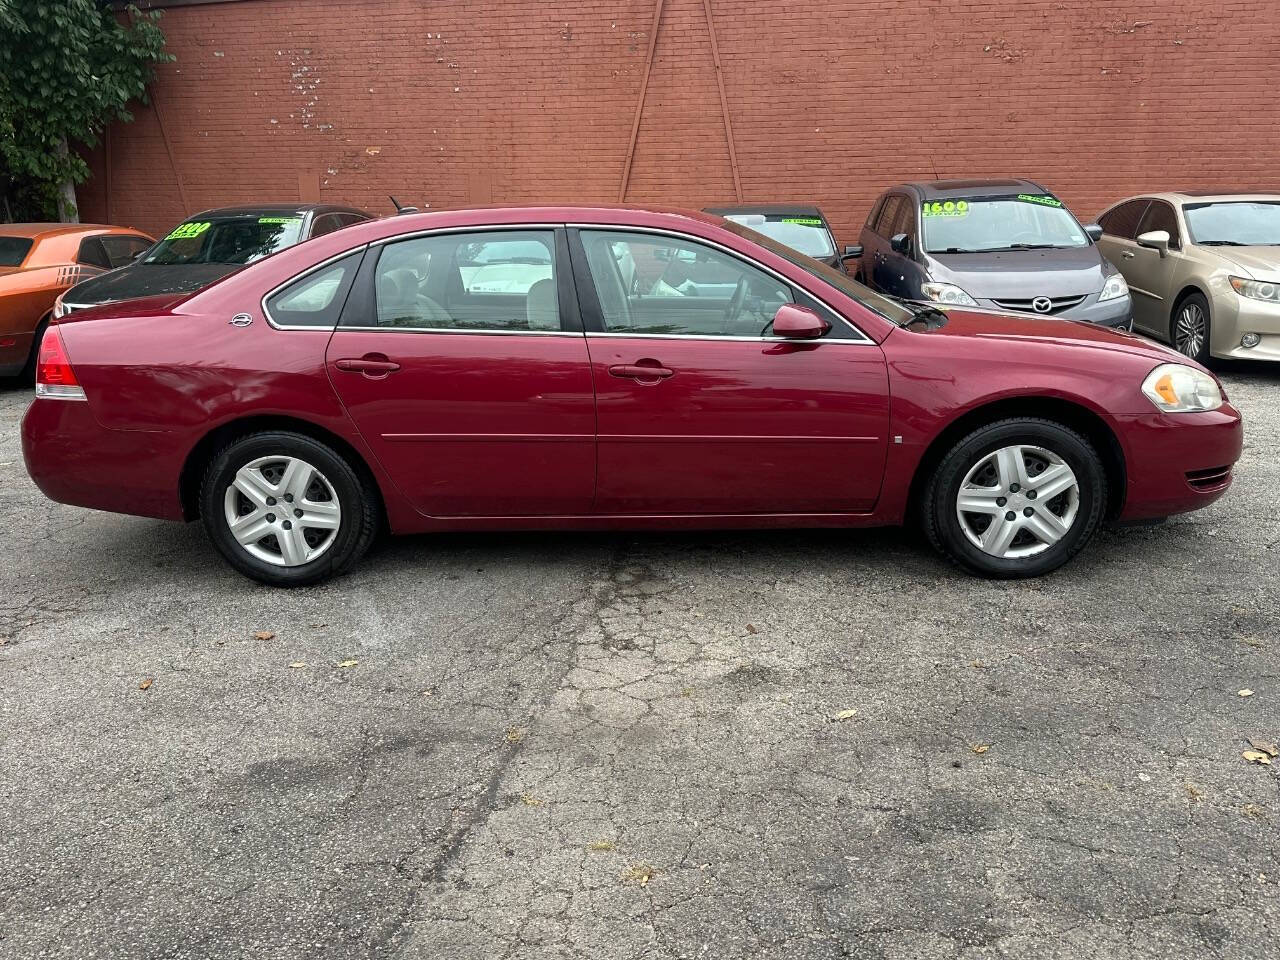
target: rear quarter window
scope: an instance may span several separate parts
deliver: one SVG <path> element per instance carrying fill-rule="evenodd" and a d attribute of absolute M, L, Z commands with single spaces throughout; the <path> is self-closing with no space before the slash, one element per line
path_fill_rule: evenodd
<path fill-rule="evenodd" d="M 35 243 L 31 238 L 0 236 L 0 267 L 15 267 L 20 266 Z"/>

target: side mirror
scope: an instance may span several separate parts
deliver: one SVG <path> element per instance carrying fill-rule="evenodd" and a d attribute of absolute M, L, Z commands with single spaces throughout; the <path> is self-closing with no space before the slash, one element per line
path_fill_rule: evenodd
<path fill-rule="evenodd" d="M 856 259 L 861 257 L 863 253 L 863 247 L 860 245 L 846 245 L 841 259 L 844 260 Z"/>
<path fill-rule="evenodd" d="M 792 303 L 786 303 L 780 307 L 774 317 L 772 327 L 775 336 L 790 339 L 817 339 L 829 331 L 831 325 L 820 317 L 812 309 Z"/>
<path fill-rule="evenodd" d="M 1102 227 L 1094 222 L 1085 226 L 1084 229 L 1089 238 L 1095 242 L 1101 239 L 1104 232 Z"/>
<path fill-rule="evenodd" d="M 1138 235 L 1136 241 L 1139 246 L 1157 250 L 1162 258 L 1167 257 L 1171 238 L 1169 232 L 1162 230 L 1157 230 Z"/>
<path fill-rule="evenodd" d="M 898 254 L 906 255 L 910 255 L 910 240 L 907 234 L 901 233 L 891 237 L 890 241 L 891 249 Z"/>

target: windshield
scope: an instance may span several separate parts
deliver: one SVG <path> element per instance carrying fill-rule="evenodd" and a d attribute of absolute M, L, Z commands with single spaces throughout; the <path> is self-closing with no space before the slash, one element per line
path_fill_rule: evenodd
<path fill-rule="evenodd" d="M 825 258 L 834 256 L 836 251 L 829 229 L 820 217 L 796 215 L 727 214 L 725 218 L 769 237 L 807 256 Z"/>
<path fill-rule="evenodd" d="M 1185 205 L 1183 209 L 1192 243 L 1203 244 L 1280 246 L 1280 202 L 1228 202 Z"/>
<path fill-rule="evenodd" d="M 827 264 L 807 256 L 759 232 L 732 221 L 727 221 L 724 226 L 732 232 L 763 247 L 816 277 L 890 321 L 901 326 L 911 322 L 916 316 L 915 312 L 896 302 L 883 297 Z"/>
<path fill-rule="evenodd" d="M 978 198 L 925 201 L 922 205 L 924 250 L 931 253 L 960 253 L 1028 249 L 1086 247 L 1090 241 L 1076 220 L 1055 197 L 1044 195 L 1020 195 L 1015 197 Z"/>
<path fill-rule="evenodd" d="M 299 242 L 303 219 L 299 216 L 254 216 L 250 215 L 189 221 L 180 225 L 148 252 L 139 262 L 157 265 L 174 265 L 199 263 L 248 264 Z"/>
<path fill-rule="evenodd" d="M 5 236 L 0 236 L 0 267 L 15 267 L 20 266 L 33 245 L 34 241 L 29 238 Z"/>

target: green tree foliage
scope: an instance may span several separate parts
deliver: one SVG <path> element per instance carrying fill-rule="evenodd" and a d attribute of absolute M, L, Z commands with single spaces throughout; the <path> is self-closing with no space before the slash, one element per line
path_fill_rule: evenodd
<path fill-rule="evenodd" d="M 164 37 L 158 25 L 159 11 L 143 14 L 133 5 L 120 12 L 102 0 L 0 0 L 0 186 L 11 215 L 18 219 L 45 219 L 57 213 L 64 219 L 75 217 L 73 185 L 88 178 L 89 167 L 69 144 L 95 144 L 108 122 L 132 120 L 126 104 L 135 99 L 143 101 L 156 64 L 174 59 L 164 52 Z"/>

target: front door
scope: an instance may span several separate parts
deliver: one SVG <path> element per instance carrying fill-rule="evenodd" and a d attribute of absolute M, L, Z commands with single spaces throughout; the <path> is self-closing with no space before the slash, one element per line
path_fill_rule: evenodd
<path fill-rule="evenodd" d="M 1152 199 L 1136 229 L 1136 236 L 1155 231 L 1164 231 L 1170 234 L 1170 249 L 1163 255 L 1156 249 L 1141 246 L 1135 241 L 1120 241 L 1124 248 L 1120 255 L 1125 265 L 1122 271 L 1130 287 L 1135 325 L 1138 329 L 1163 339 L 1170 338 L 1171 299 L 1177 292 L 1176 278 L 1183 263 L 1182 240 L 1175 213 L 1171 205 L 1161 200 Z"/>
<path fill-rule="evenodd" d="M 597 513 L 725 515 L 856 513 L 871 510 L 879 494 L 886 453 L 888 418 L 887 369 L 881 349 L 833 314 L 833 330 L 820 341 L 791 341 L 772 337 L 769 324 L 781 303 L 797 301 L 826 310 L 786 282 L 723 250 L 687 238 L 663 234 L 583 229 L 575 235 L 573 249 L 592 282 L 579 285 L 597 396 L 598 446 Z"/>
<path fill-rule="evenodd" d="M 595 472 L 595 409 L 588 355 L 572 293 L 560 285 L 569 272 L 563 230 L 523 229 L 438 233 L 372 246 L 326 352 L 329 376 L 355 424 L 399 489 L 422 513 L 433 516 L 527 516 L 589 513 L 592 504 Z"/>

